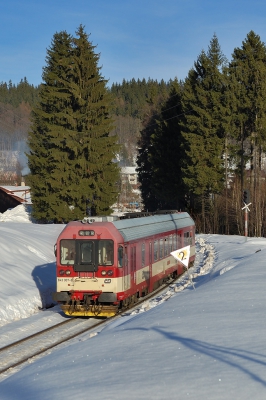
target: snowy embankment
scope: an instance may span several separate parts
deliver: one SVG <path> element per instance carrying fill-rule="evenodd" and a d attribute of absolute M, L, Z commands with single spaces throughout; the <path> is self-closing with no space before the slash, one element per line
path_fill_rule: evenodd
<path fill-rule="evenodd" d="M 27 317 L 42 308 L 47 307 L 52 303 L 51 293 L 55 290 L 55 284 L 56 280 L 55 271 L 54 245 L 56 240 L 64 225 L 43 225 L 30 223 L 29 215 L 23 205 L 8 211 L 0 216 L 0 252 L 1 256 L 0 267 L 1 272 L 0 289 L 0 327 L 12 321 Z"/>

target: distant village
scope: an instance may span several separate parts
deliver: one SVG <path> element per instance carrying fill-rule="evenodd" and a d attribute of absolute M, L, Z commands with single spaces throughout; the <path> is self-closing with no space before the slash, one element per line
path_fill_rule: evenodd
<path fill-rule="evenodd" d="M 30 187 L 25 185 L 25 177 L 28 172 L 24 165 L 21 165 L 20 155 L 18 151 L 0 150 L 0 212 L 2 213 L 9 209 L 21 204 L 31 204 Z M 132 166 L 121 167 L 119 192 L 117 202 L 113 207 L 114 212 L 121 213 L 139 211 L 141 208 L 141 194 L 137 177 L 136 167 Z"/>

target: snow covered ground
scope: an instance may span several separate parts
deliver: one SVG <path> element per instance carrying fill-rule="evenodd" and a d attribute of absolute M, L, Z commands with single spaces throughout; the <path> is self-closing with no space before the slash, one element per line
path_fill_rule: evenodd
<path fill-rule="evenodd" d="M 99 399 L 205 399 L 210 400 L 223 399 L 264 399 L 266 391 L 266 321 L 265 316 L 266 294 L 266 238 L 244 238 L 239 236 L 197 235 L 197 258 L 195 268 L 177 285 L 155 300 L 147 303 L 140 309 L 121 318 L 114 323 L 108 324 L 99 332 L 95 330 L 95 335 L 85 334 L 63 346 L 15 371 L 0 382 L 0 400 L 11 400 Z M 33 224 L 23 205 L 0 216 L 0 346 L 37 330 L 47 323 L 53 323 L 65 318 L 57 306 L 47 310 L 41 310 L 51 302 L 51 294 L 55 289 L 55 269 L 53 249 L 56 238 L 64 225 L 43 225 Z"/>

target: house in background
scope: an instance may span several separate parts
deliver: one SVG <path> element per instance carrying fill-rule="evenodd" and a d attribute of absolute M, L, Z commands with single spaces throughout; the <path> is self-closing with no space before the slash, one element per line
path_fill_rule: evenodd
<path fill-rule="evenodd" d="M 138 182 L 136 168 L 134 167 L 122 167 L 121 170 L 121 182 L 125 184 L 127 181 L 130 185 L 134 186 L 137 186 Z"/>
<path fill-rule="evenodd" d="M 138 176 L 136 171 L 136 167 L 121 167 L 120 178 L 120 188 L 117 207 L 123 211 L 135 211 L 141 207 L 141 193 L 139 189 Z"/>
<path fill-rule="evenodd" d="M 28 186 L 23 185 L 23 181 L 21 186 L 0 186 L 0 212 L 3 213 L 10 208 L 13 208 L 20 204 L 31 205 L 30 187 Z"/>

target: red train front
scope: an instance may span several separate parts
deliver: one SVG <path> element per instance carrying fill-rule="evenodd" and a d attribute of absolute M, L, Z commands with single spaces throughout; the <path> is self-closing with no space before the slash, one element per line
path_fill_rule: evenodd
<path fill-rule="evenodd" d="M 119 220 L 112 217 L 93 217 L 84 221 L 75 221 L 68 223 L 59 236 L 56 244 L 57 292 L 53 294 L 53 299 L 60 303 L 65 314 L 75 316 L 99 316 L 108 317 L 116 314 L 119 309 L 137 301 L 138 297 L 142 297 L 156 288 L 170 275 L 175 276 L 183 272 L 183 266 L 176 261 L 170 253 L 175 250 L 184 246 L 190 245 L 190 262 L 193 262 L 195 255 L 195 228 L 193 220 L 187 213 L 166 213 L 146 216 L 137 213 L 138 218 L 126 218 Z"/>

